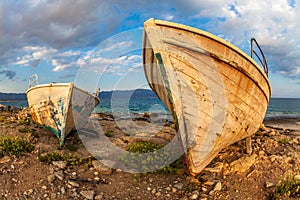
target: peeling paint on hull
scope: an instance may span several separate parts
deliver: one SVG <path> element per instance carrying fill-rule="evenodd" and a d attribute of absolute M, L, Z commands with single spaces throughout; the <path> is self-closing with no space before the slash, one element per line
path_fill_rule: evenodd
<path fill-rule="evenodd" d="M 63 145 L 65 138 L 71 131 L 75 129 L 75 124 L 74 120 L 78 120 L 73 116 L 80 116 L 82 110 L 76 111 L 75 108 L 73 113 L 73 103 L 72 99 L 76 96 L 77 102 L 86 101 L 86 99 L 93 99 L 92 103 L 85 107 L 85 111 L 87 114 L 91 113 L 95 106 L 99 103 L 99 98 L 85 91 L 80 89 L 73 84 L 75 83 L 52 83 L 48 84 L 38 85 L 34 87 L 29 88 L 26 92 L 27 97 L 29 106 L 31 110 L 32 116 L 33 121 L 42 125 L 45 127 L 58 137 L 61 145 Z"/>
<path fill-rule="evenodd" d="M 267 75 L 253 59 L 233 45 L 209 33 L 184 25 L 158 20 L 150 19 L 144 23 L 143 60 L 145 75 L 151 88 L 165 104 L 172 114 L 178 131 L 178 136 L 184 150 L 189 173 L 195 175 L 199 174 L 221 150 L 233 143 L 252 135 L 257 131 L 264 118 L 271 94 L 271 88 Z"/>

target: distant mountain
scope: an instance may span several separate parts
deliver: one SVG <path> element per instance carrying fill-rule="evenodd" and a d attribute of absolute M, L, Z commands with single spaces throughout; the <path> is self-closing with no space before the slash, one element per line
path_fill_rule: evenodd
<path fill-rule="evenodd" d="M 112 94 L 113 96 L 118 98 L 118 97 L 122 98 L 122 97 L 141 98 L 153 98 L 157 97 L 155 93 L 151 90 L 145 89 L 138 89 L 134 90 L 124 90 L 106 91 L 101 91 L 99 95 L 100 99 L 103 98 L 111 98 Z M 0 100 L 26 100 L 26 94 L 24 93 L 1 93 L 0 91 Z"/>
<path fill-rule="evenodd" d="M 0 100 L 26 100 L 27 98 L 25 93 L 1 93 L 0 91 Z"/>
<path fill-rule="evenodd" d="M 155 93 L 151 90 L 145 89 L 138 89 L 134 90 L 122 90 L 108 91 L 104 91 L 100 92 L 99 96 L 100 100 L 102 98 L 111 98 L 112 96 L 115 98 L 129 97 L 134 98 L 155 98 L 157 97 Z"/>

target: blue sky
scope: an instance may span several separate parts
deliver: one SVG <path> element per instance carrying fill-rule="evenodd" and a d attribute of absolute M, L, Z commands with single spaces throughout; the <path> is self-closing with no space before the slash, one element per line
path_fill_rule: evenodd
<path fill-rule="evenodd" d="M 255 37 L 260 44 L 266 55 L 269 66 L 273 97 L 300 97 L 300 4 L 294 0 L 268 0 L 264 1 L 254 0 L 168 0 L 162 1 L 152 0 L 150 4 L 146 1 L 136 0 L 113 0 L 109 1 L 99 0 L 78 1 L 70 0 L 1 0 L 0 8 L 0 92 L 26 92 L 29 76 L 36 72 L 39 76 L 40 83 L 73 81 L 89 90 L 99 87 L 103 90 L 122 89 L 132 89 L 138 87 L 147 87 L 141 63 L 141 43 L 143 22 L 151 17 L 185 24 L 205 30 L 226 39 L 249 54 L 250 50 L 250 38 Z"/>

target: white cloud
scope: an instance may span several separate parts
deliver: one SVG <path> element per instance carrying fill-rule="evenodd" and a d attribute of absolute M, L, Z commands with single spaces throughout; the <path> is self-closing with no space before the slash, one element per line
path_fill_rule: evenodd
<path fill-rule="evenodd" d="M 91 52 L 88 57 L 84 57 L 80 59 L 79 59 L 77 63 L 79 67 L 87 71 L 91 71 L 100 74 L 107 74 L 122 75 L 127 72 L 130 71 L 140 71 L 142 68 L 142 60 L 141 56 L 135 55 L 122 56 L 120 57 L 114 58 L 96 57 L 91 56 Z"/>
<path fill-rule="evenodd" d="M 223 37 L 249 52 L 249 41 L 251 37 L 255 37 L 261 45 L 266 54 L 271 71 L 283 74 L 292 79 L 299 79 L 300 73 L 299 69 L 300 63 L 300 7 L 299 2 L 292 0 L 268 0 L 264 1 L 256 0 L 171 0 L 159 1 L 155 0 L 151 2 L 135 0 L 130 1 L 103 1 L 91 0 L 87 1 L 59 0 L 32 0 L 28 1 L 0 1 L 0 67 L 7 67 L 10 63 L 27 66 L 38 64 L 40 60 L 45 59 L 52 63 L 55 71 L 61 71 L 67 69 L 72 69 L 81 62 L 85 62 L 83 58 L 90 61 L 89 65 L 111 65 L 109 72 L 113 73 L 124 68 L 116 64 L 122 62 L 126 63 L 130 57 L 110 60 L 94 55 L 87 53 L 77 61 L 81 54 L 81 49 L 87 49 L 97 45 L 101 41 L 121 31 L 142 26 L 144 21 L 151 17 L 175 21 L 203 29 Z M 130 47 L 131 43 L 112 43 L 101 49 L 102 53 Z"/>

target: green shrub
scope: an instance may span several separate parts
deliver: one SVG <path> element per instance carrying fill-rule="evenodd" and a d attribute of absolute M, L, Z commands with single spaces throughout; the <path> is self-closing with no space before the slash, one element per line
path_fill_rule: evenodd
<path fill-rule="evenodd" d="M 51 164 L 53 160 L 54 161 L 61 161 L 63 160 L 63 156 L 57 152 L 55 151 L 53 152 L 43 156 L 41 155 L 38 156 L 39 161 L 44 162 L 48 164 Z"/>
<path fill-rule="evenodd" d="M 163 147 L 163 145 L 161 145 L 145 141 L 140 141 L 142 142 L 132 143 L 134 144 L 129 144 L 127 148 L 127 151 L 134 153 L 148 153 L 153 152 Z"/>
<path fill-rule="evenodd" d="M 113 137 L 114 135 L 115 134 L 111 131 L 107 131 L 106 133 L 105 131 L 105 136 L 108 137 Z"/>
<path fill-rule="evenodd" d="M 54 161 L 67 161 L 65 162 L 69 165 L 79 165 L 83 163 L 82 159 L 78 158 L 78 156 L 72 154 L 66 155 L 68 156 L 63 155 L 56 151 L 53 152 L 45 155 L 39 155 L 38 157 L 39 161 L 49 164 L 50 164 Z"/>
<path fill-rule="evenodd" d="M 287 138 L 283 138 L 285 139 L 281 139 L 279 142 L 279 143 L 284 144 L 288 144 L 289 143 L 289 139 Z"/>
<path fill-rule="evenodd" d="M 79 148 L 75 145 L 66 145 L 66 148 L 71 151 L 77 151 L 78 149 Z"/>
<path fill-rule="evenodd" d="M 23 139 L 16 136 L 14 137 L 5 136 L 1 136 L 0 139 L 0 147 L 2 147 L 2 150 L 4 154 L 8 154 L 10 156 L 15 155 L 19 155 L 24 153 L 31 152 L 34 148 L 29 142 Z"/>
<path fill-rule="evenodd" d="M 120 161 L 121 160 L 127 165 L 132 168 L 140 170 L 144 172 L 146 172 L 150 169 L 156 168 L 156 163 L 169 163 L 168 159 L 172 158 L 172 153 L 174 152 L 166 151 L 161 151 L 160 153 L 156 152 L 164 146 L 162 145 L 153 143 L 145 141 L 140 141 L 142 142 L 132 143 L 134 144 L 129 144 L 127 148 L 127 151 L 131 152 L 131 154 L 125 154 L 119 157 Z M 157 172 L 169 174 L 176 174 L 181 167 L 182 169 L 182 159 L 180 158 L 175 161 L 169 165 L 157 170 Z M 152 154 L 148 154 L 146 153 L 151 153 L 152 151 Z"/>
<path fill-rule="evenodd" d="M 18 129 L 19 132 L 24 133 L 32 133 L 36 132 L 36 130 L 28 127 L 24 127 L 26 128 L 22 128 Z"/>
<path fill-rule="evenodd" d="M 274 193 L 272 194 L 271 199 L 280 199 L 283 197 L 292 197 L 296 198 L 297 196 L 299 199 L 300 195 L 300 182 L 295 176 L 291 176 L 285 180 L 281 180 Z"/>
<path fill-rule="evenodd" d="M 6 118 L 2 116 L 0 116 L 0 122 L 5 122 Z"/>
<path fill-rule="evenodd" d="M 31 120 L 29 118 L 25 120 L 23 119 L 19 119 L 18 122 L 19 125 L 23 125 L 27 126 L 31 124 L 30 123 Z"/>

